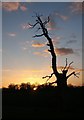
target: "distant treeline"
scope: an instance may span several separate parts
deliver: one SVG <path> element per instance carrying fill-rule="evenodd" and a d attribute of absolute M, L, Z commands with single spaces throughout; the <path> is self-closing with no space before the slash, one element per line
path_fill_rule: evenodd
<path fill-rule="evenodd" d="M 56 86 L 53 86 L 49 84 L 39 85 L 38 86 L 32 85 L 28 83 L 27 84 L 23 83 L 20 86 L 12 84 L 7 87 L 9 88 L 3 88 L 2 91 L 3 104 L 2 102 L 3 108 L 3 116 L 6 118 L 10 118 L 10 117 L 14 116 L 14 112 L 16 115 L 16 119 L 18 114 L 18 117 L 20 117 L 19 114 L 21 113 L 28 114 L 30 117 L 31 119 L 32 110 L 34 115 L 35 114 L 36 115 L 39 111 L 39 118 L 43 111 L 43 115 L 44 113 L 47 118 L 49 114 L 53 114 L 56 115 L 54 114 L 58 113 L 57 116 L 60 117 L 60 113 L 64 113 L 63 116 L 65 113 L 65 118 L 68 111 L 72 116 L 72 117 L 78 114 L 81 118 L 82 112 L 83 110 L 84 112 L 83 104 L 84 100 L 83 99 L 84 93 L 83 95 L 84 87 L 84 86 L 80 87 L 76 87 L 70 86 L 66 88 L 60 88 Z M 19 108 L 19 110 L 23 109 L 24 107 L 25 112 L 23 111 L 18 111 Z M 35 111 L 35 109 L 38 109 L 38 111 Z M 46 114 L 44 111 L 47 111 Z M 24 117 L 28 117 L 27 115 Z M 52 116 L 50 115 L 51 117 L 52 119 Z M 16 114 L 15 112 L 16 110 Z M 11 113 L 11 116 L 10 115 Z M 38 118 L 38 115 L 37 116 Z"/>
<path fill-rule="evenodd" d="M 59 106 L 63 106 L 65 108 L 69 108 L 71 109 L 75 107 L 81 108 L 81 104 L 83 99 L 82 98 L 83 96 L 84 86 L 80 87 L 68 86 L 70 87 L 64 88 L 58 88 L 57 86 L 53 86 L 49 84 L 39 85 L 38 86 L 32 85 L 29 83 L 22 83 L 22 84 L 18 86 L 18 85 L 11 84 L 7 87 L 9 88 L 3 88 L 2 91 L 3 101 L 3 105 L 9 105 L 16 106 L 14 105 L 19 106 L 17 105 L 24 106 L 40 106 L 38 105 L 43 106 L 55 106 L 59 108 Z"/>
<path fill-rule="evenodd" d="M 53 85 L 50 83 L 45 83 L 41 85 L 40 85 L 36 83 L 37 84 L 32 84 L 29 82 L 25 83 L 17 84 L 10 83 L 12 84 L 9 84 L 7 88 L 5 87 L 1 88 L 4 90 L 4 89 L 8 90 L 6 89 L 15 90 L 24 90 L 22 89 L 26 90 L 31 89 L 31 90 L 35 90 L 41 88 L 48 88 L 46 87 L 51 88 L 49 87 L 53 88 L 57 88 L 57 86 Z M 71 84 L 69 84 L 67 88 L 83 88 L 84 86 L 74 86 Z"/>

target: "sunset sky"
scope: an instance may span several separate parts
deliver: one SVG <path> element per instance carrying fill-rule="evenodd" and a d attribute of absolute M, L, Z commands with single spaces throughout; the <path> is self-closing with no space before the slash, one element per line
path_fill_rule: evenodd
<path fill-rule="evenodd" d="M 40 31 L 36 32 L 38 26 L 32 30 L 28 24 L 29 23 L 34 24 L 35 22 L 35 13 L 38 13 L 43 15 L 42 20 L 45 20 L 49 15 L 50 17 L 50 21 L 48 25 L 46 26 L 49 32 L 49 34 L 53 41 L 54 46 L 57 56 L 57 63 L 58 69 L 61 73 L 60 68 L 61 66 L 65 66 L 65 61 L 67 57 L 68 59 L 68 63 L 72 62 L 71 61 L 75 62 L 71 65 L 72 69 L 70 69 L 69 73 L 73 71 L 74 69 L 79 72 L 80 70 L 80 74 L 79 79 L 72 76 L 68 81 L 69 84 L 77 85 L 81 85 L 82 83 L 82 74 L 81 74 L 83 70 L 82 67 L 82 14 L 81 3 L 62 2 L 50 3 L 45 3 L 21 2 L 15 2 L 10 3 L 4 2 L 2 8 L 2 50 L 3 56 L 2 54 L 3 62 L 2 67 L 4 68 L 2 69 L 3 75 L 3 79 L 2 86 L 3 86 L 7 87 L 10 83 L 19 84 L 23 82 L 25 83 L 30 82 L 31 84 L 36 83 L 37 83 L 41 84 L 46 82 L 46 79 L 42 79 L 43 76 L 49 75 L 52 73 L 51 62 L 51 57 L 49 53 L 47 51 L 48 47 L 46 45 L 47 41 L 45 37 L 35 38 L 31 37 L 36 34 L 43 33 Z M 49 80 L 51 82 L 55 80 L 55 79 L 54 75 L 53 78 Z"/>

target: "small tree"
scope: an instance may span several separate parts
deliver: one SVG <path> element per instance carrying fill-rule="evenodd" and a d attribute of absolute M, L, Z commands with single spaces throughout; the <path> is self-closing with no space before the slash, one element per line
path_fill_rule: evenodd
<path fill-rule="evenodd" d="M 50 52 L 52 59 L 52 66 L 53 74 L 52 72 L 50 76 L 41 77 L 44 79 L 44 78 L 48 78 L 47 81 L 48 81 L 54 74 L 56 78 L 55 82 L 53 82 L 50 84 L 57 83 L 57 86 L 60 87 L 66 87 L 67 85 L 67 81 L 69 77 L 73 75 L 77 77 L 78 77 L 78 74 L 80 73 L 75 73 L 75 72 L 74 70 L 71 74 L 67 75 L 68 71 L 70 67 L 70 65 L 74 62 L 71 62 L 68 66 L 67 61 L 67 57 L 66 60 L 66 64 L 64 68 L 63 68 L 61 73 L 58 72 L 57 67 L 57 63 L 56 65 L 57 61 L 56 58 L 57 60 L 57 58 L 54 48 L 52 40 L 50 36 L 49 35 L 48 31 L 46 27 L 46 23 L 47 25 L 50 21 L 50 17 L 48 15 L 47 21 L 46 19 L 43 23 L 43 20 L 42 20 L 40 15 L 36 14 L 35 18 L 36 16 L 36 23 L 34 24 L 33 25 L 28 23 L 32 29 L 33 28 L 37 26 L 38 24 L 39 26 L 40 27 L 36 30 L 42 30 L 42 34 L 33 36 L 34 37 L 40 37 L 44 36 L 47 40 L 48 41 L 47 46 L 49 47 L 48 51 Z"/>
<path fill-rule="evenodd" d="M 7 87 L 11 90 L 18 90 L 19 86 L 16 84 L 17 85 L 13 84 L 11 84 Z"/>

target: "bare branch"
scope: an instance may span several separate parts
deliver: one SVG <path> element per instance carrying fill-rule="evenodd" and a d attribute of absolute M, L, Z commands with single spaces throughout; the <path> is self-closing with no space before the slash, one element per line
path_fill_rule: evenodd
<path fill-rule="evenodd" d="M 50 21 L 50 17 L 48 15 L 48 23 Z"/>
<path fill-rule="evenodd" d="M 40 28 L 37 28 L 36 32 L 37 32 L 42 28 L 38 27 Z"/>
<path fill-rule="evenodd" d="M 68 70 L 73 62 L 73 61 L 68 65 L 67 59 L 66 57 L 66 64 L 64 68 L 60 70 L 63 72 L 66 68 L 67 72 Z M 68 66 L 67 68 L 67 64 Z"/>
<path fill-rule="evenodd" d="M 33 25 L 29 23 L 27 24 L 29 25 L 33 28 L 40 22 L 37 22 Z"/>
<path fill-rule="evenodd" d="M 31 17 L 38 17 L 39 16 L 40 17 L 44 15 L 40 14 L 40 15 L 36 12 L 33 13 L 36 15 Z"/>
<path fill-rule="evenodd" d="M 51 45 L 47 43 L 46 45 L 49 46 Z"/>
<path fill-rule="evenodd" d="M 48 23 L 49 23 L 50 19 L 48 15 L 48 20 L 47 20 L 42 24 L 45 25 Z"/>
<path fill-rule="evenodd" d="M 72 61 L 67 68 L 67 70 L 68 70 L 73 62 L 74 61 Z"/>
<path fill-rule="evenodd" d="M 49 53 L 50 52 L 52 51 L 48 49 Z"/>
<path fill-rule="evenodd" d="M 64 71 L 66 69 L 67 65 L 67 57 L 66 60 L 66 64 L 64 68 Z"/>
<path fill-rule="evenodd" d="M 75 71 L 71 73 L 66 77 L 67 79 L 72 75 L 73 75 L 78 78 L 80 77 L 78 75 L 81 73 L 75 73 Z"/>
<path fill-rule="evenodd" d="M 67 67 L 67 57 L 66 59 L 66 63 L 65 67 L 61 69 L 62 73 Z"/>
<path fill-rule="evenodd" d="M 57 81 L 53 81 L 55 82 L 49 83 L 51 85 L 55 83 L 57 83 Z"/>
<path fill-rule="evenodd" d="M 52 74 L 49 76 L 42 77 L 43 79 L 48 78 L 46 82 L 52 77 L 54 73 L 50 73 Z"/>
<path fill-rule="evenodd" d="M 36 35 L 32 37 L 40 37 L 44 35 L 45 34 L 40 34 L 42 35 Z"/>
<path fill-rule="evenodd" d="M 67 79 L 74 74 L 76 73 L 74 72 L 71 73 L 66 77 Z"/>
<path fill-rule="evenodd" d="M 39 14 L 35 12 L 36 16 L 34 16 L 38 18 L 38 16 L 41 17 L 44 15 L 40 14 Z"/>
<path fill-rule="evenodd" d="M 78 78 L 80 77 L 77 75 L 80 75 L 80 73 L 74 73 L 74 76 Z"/>
<path fill-rule="evenodd" d="M 36 16 L 38 20 L 38 23 L 41 25 L 43 25 L 42 21 L 39 15 L 37 16 Z"/>

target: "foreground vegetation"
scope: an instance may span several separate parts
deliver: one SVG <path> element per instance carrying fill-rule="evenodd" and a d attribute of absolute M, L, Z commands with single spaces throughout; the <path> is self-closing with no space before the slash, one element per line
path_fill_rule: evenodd
<path fill-rule="evenodd" d="M 27 119 L 33 118 L 31 119 L 36 118 L 36 119 L 45 118 L 47 119 L 52 118 L 82 118 L 83 116 L 83 110 L 84 112 L 83 105 L 83 93 L 84 87 L 75 87 L 71 86 L 64 88 L 58 88 L 57 86 L 53 86 L 49 84 L 39 85 L 36 87 L 35 85 L 31 85 L 28 83 L 26 84 L 22 84 L 18 86 L 19 85 L 9 85 L 9 87 L 7 88 L 3 88 L 2 92 L 3 100 L 3 119 L 6 118 L 11 119 L 13 118 L 24 119 L 28 118 Z"/>

